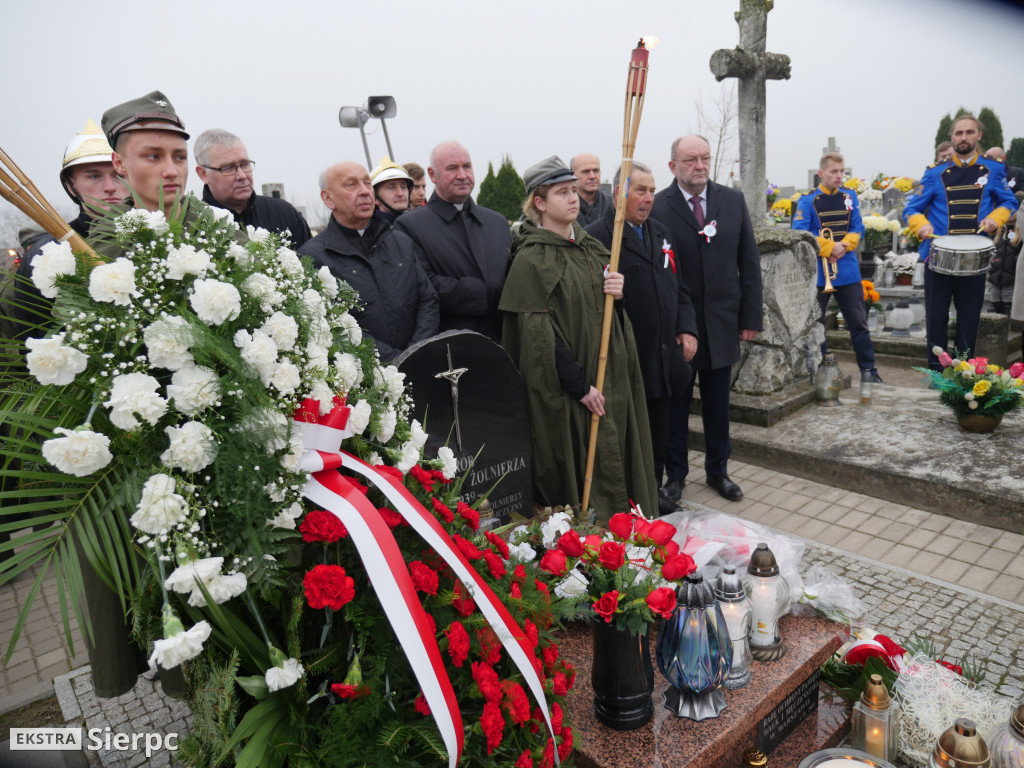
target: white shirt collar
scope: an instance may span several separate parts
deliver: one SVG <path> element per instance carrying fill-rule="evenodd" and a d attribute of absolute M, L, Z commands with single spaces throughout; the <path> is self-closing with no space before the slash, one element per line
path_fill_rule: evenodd
<path fill-rule="evenodd" d="M 699 193 L 695 195 L 692 195 L 684 189 L 677 180 L 677 185 L 684 196 L 684 198 L 688 203 L 692 205 L 692 198 L 698 198 L 706 203 L 707 186 Z"/>

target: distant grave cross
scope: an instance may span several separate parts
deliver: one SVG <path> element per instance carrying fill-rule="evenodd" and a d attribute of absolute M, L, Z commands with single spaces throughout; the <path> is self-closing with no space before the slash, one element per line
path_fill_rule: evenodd
<path fill-rule="evenodd" d="M 734 14 L 740 30 L 740 45 L 734 49 L 721 49 L 714 52 L 710 60 L 710 68 L 718 82 L 730 76 L 739 80 L 738 96 L 740 166 L 741 186 L 754 226 L 764 226 L 767 204 L 766 200 L 767 180 L 765 166 L 765 135 L 766 79 L 790 79 L 790 58 L 785 54 L 766 53 L 767 13 L 773 8 L 774 0 L 740 0 L 741 10 Z"/>
<path fill-rule="evenodd" d="M 462 451 L 462 445 L 461 430 L 459 420 L 458 405 L 459 401 L 458 388 L 458 382 L 460 377 L 469 370 L 465 367 L 457 369 L 453 367 L 450 345 L 446 344 L 448 364 L 448 370 L 435 374 L 435 378 L 443 378 L 449 381 L 451 388 L 451 393 L 457 446 L 460 452 Z"/>

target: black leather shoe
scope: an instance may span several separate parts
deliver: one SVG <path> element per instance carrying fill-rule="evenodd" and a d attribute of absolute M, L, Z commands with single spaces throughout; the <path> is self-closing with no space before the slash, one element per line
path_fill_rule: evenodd
<path fill-rule="evenodd" d="M 674 503 L 680 499 L 685 483 L 685 478 L 681 479 L 671 479 L 659 490 L 659 497 L 667 499 Z"/>
<path fill-rule="evenodd" d="M 676 501 L 659 495 L 658 500 L 658 508 L 659 516 L 665 516 L 680 511 L 680 507 Z"/>
<path fill-rule="evenodd" d="M 885 383 L 875 368 L 870 371 L 866 371 L 863 373 L 868 373 L 870 377 L 869 380 L 872 383 L 883 384 Z"/>
<path fill-rule="evenodd" d="M 732 501 L 738 501 L 743 498 L 743 494 L 739 486 L 735 483 L 726 475 L 720 476 L 707 476 L 706 481 L 707 485 L 717 491 L 722 497 Z"/>

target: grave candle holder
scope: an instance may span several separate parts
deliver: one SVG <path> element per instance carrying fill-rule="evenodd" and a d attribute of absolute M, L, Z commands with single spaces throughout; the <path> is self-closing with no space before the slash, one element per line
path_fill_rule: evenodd
<path fill-rule="evenodd" d="M 872 674 L 860 699 L 854 705 L 851 717 L 851 730 L 850 745 L 854 748 L 887 760 L 895 756 L 899 735 L 899 709 L 890 697 L 880 675 Z"/>
<path fill-rule="evenodd" d="M 1024 702 L 1021 702 L 1011 714 L 1009 720 L 996 728 L 990 736 L 989 743 L 992 768 L 1024 768 Z"/>
<path fill-rule="evenodd" d="M 785 645 L 778 630 L 778 621 L 787 612 L 789 605 L 789 585 L 781 575 L 776 559 L 766 543 L 761 542 L 752 554 L 747 570 L 749 577 L 745 587 L 752 606 L 752 619 L 749 637 L 753 659 L 764 662 L 777 660 L 785 654 Z"/>
<path fill-rule="evenodd" d="M 748 637 L 751 624 L 751 605 L 743 585 L 742 577 L 735 572 L 735 565 L 725 565 L 713 588 L 715 596 L 721 606 L 732 645 L 732 655 L 731 670 L 722 686 L 729 690 L 743 687 L 750 681 L 752 657 Z"/>
<path fill-rule="evenodd" d="M 978 734 L 974 721 L 966 718 L 957 718 L 954 724 L 939 737 L 928 763 L 928 768 L 987 768 L 991 765 L 989 748 L 983 738 Z"/>

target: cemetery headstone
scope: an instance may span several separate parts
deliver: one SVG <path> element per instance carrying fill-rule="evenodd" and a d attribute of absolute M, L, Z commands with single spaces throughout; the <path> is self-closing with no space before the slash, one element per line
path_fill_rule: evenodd
<path fill-rule="evenodd" d="M 502 347 L 481 334 L 467 331 L 448 331 L 409 347 L 394 363 L 406 376 L 406 383 L 414 401 L 413 416 L 421 421 L 429 435 L 425 450 L 426 455 L 435 455 L 439 446 L 448 445 L 455 453 L 460 474 L 466 473 L 461 500 L 473 505 L 494 486 L 487 499 L 494 517 L 480 521 L 482 526 L 507 523 L 514 512 L 528 516 L 532 507 L 530 438 L 523 381 L 512 361 Z"/>

